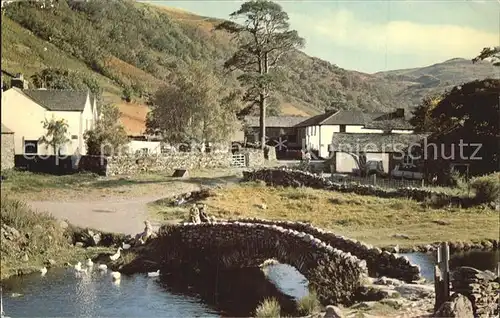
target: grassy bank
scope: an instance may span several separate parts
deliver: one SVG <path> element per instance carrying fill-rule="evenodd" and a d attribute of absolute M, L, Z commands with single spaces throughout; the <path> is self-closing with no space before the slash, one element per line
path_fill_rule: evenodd
<path fill-rule="evenodd" d="M 1 237 L 2 243 L 0 248 L 1 254 L 0 278 L 4 279 L 15 274 L 25 274 L 38 271 L 43 267 L 49 265 L 49 259 L 56 262 L 51 266 L 61 266 L 66 262 L 83 261 L 109 249 L 103 248 L 90 248 L 86 249 L 75 247 L 71 244 L 72 227 L 63 222 L 58 221 L 46 214 L 33 212 L 24 202 L 1 195 Z"/>
<path fill-rule="evenodd" d="M 189 171 L 190 178 L 186 179 L 171 177 L 172 172 L 168 171 L 161 173 L 147 173 L 131 176 L 118 176 L 104 177 L 89 173 L 82 173 L 60 176 L 46 174 L 16 171 L 1 172 L 6 179 L 2 181 L 1 187 L 2 193 L 9 194 L 10 197 L 21 199 L 50 200 L 85 197 L 97 198 L 145 196 L 164 192 L 169 187 L 175 186 L 176 183 L 184 183 L 203 184 L 211 182 L 218 182 L 223 183 L 227 179 L 242 175 L 239 169 L 201 169 Z"/>
<path fill-rule="evenodd" d="M 310 222 L 319 227 L 330 229 L 338 233 L 379 246 L 398 244 L 402 246 L 412 246 L 446 240 L 451 241 L 468 241 L 498 238 L 499 212 L 479 207 L 468 209 L 453 208 L 445 209 L 434 209 L 416 201 L 397 199 L 385 199 L 372 196 L 364 196 L 303 188 L 268 187 L 259 183 L 246 183 L 236 185 L 223 189 L 214 190 L 212 196 L 203 201 L 209 207 L 209 213 L 220 218 L 233 218 L 254 217 L 270 219 L 300 221 Z M 150 205 L 151 212 L 163 221 L 176 221 L 187 218 L 189 207 L 169 207 L 166 200 L 160 200 Z"/>

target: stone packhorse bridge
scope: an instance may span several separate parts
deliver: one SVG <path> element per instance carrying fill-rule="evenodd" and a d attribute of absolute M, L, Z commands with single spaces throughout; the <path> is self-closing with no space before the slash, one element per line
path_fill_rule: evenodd
<path fill-rule="evenodd" d="M 308 279 L 310 286 L 317 291 L 319 299 L 322 303 L 338 303 L 349 304 L 353 302 L 356 292 L 361 285 L 363 277 L 369 273 L 365 262 L 350 254 L 337 249 L 309 234 L 278 226 L 258 223 L 223 222 L 194 224 L 190 222 L 179 225 L 164 226 L 160 229 L 157 242 L 165 251 L 159 261 L 167 268 L 221 268 L 225 269 L 251 267 L 257 267 L 268 259 L 275 259 L 281 263 L 285 263 L 293 266 Z"/>
<path fill-rule="evenodd" d="M 370 272 L 391 274 L 391 269 L 401 268 L 396 276 L 404 276 L 409 280 L 420 277 L 418 267 L 410 264 L 405 258 L 396 258 L 394 254 L 382 253 L 361 243 L 339 237 L 304 223 L 288 222 L 276 222 L 264 220 L 249 219 L 245 220 L 195 224 L 191 223 L 164 226 L 159 229 L 158 238 L 145 246 L 149 251 L 142 260 L 144 264 L 150 262 L 162 264 L 163 268 L 170 270 L 190 268 L 191 269 L 231 269 L 258 266 L 268 259 L 273 259 L 293 266 L 308 279 L 310 285 L 317 293 L 320 301 L 324 304 L 352 304 L 365 276 Z M 383 259 L 387 259 L 386 263 L 376 264 Z M 371 263 L 367 267 L 367 259 Z"/>
<path fill-rule="evenodd" d="M 362 242 L 335 234 L 333 232 L 316 227 L 308 223 L 300 222 L 268 220 L 252 218 L 253 219 L 239 219 L 238 222 L 251 223 L 257 223 L 271 225 L 276 225 L 285 228 L 309 234 L 338 249 L 350 253 L 360 259 L 366 261 L 370 277 L 385 276 L 391 278 L 395 278 L 409 283 L 421 279 L 420 270 L 419 266 L 412 264 L 406 256 L 400 256 L 398 257 L 394 254 L 369 245 Z M 236 221 L 227 221 L 231 223 Z"/>

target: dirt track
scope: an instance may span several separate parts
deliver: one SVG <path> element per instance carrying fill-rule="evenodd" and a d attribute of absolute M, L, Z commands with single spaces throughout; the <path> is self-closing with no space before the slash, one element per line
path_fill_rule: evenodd
<path fill-rule="evenodd" d="M 55 217 L 62 220 L 67 220 L 72 224 L 83 227 L 88 227 L 108 232 L 131 234 L 135 234 L 141 232 L 144 228 L 144 222 L 148 217 L 147 205 L 151 202 L 167 197 L 171 197 L 187 192 L 199 190 L 201 186 L 193 183 L 178 181 L 169 184 L 163 187 L 161 193 L 156 193 L 153 195 L 125 198 L 121 197 L 108 197 L 99 199 L 93 198 L 84 198 L 59 201 L 31 201 L 27 203 L 40 212 L 49 212 Z M 203 185 L 210 186 L 225 184 L 236 182 L 238 178 L 221 182 L 216 178 L 203 182 Z M 152 222 L 154 227 L 160 225 Z"/>

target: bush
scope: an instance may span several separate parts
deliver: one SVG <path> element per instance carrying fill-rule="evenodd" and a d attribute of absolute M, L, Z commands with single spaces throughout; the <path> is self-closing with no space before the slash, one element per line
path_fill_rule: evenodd
<path fill-rule="evenodd" d="M 488 203 L 498 201 L 500 196 L 500 172 L 492 174 L 474 178 L 471 184 L 472 188 L 476 191 L 476 200 L 480 203 Z"/>
<path fill-rule="evenodd" d="M 268 298 L 259 304 L 255 311 L 255 317 L 280 317 L 281 308 L 279 303 L 276 299 L 272 298 L 270 299 Z"/>
<path fill-rule="evenodd" d="M 311 315 L 320 311 L 321 309 L 321 305 L 318 299 L 316 292 L 312 291 L 308 294 L 308 295 L 300 299 L 297 303 L 298 310 L 300 314 L 306 316 Z"/>

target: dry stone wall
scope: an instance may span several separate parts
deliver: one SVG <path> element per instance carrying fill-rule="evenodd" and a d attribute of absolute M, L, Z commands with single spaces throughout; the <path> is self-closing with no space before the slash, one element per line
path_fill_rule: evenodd
<path fill-rule="evenodd" d="M 232 156 L 230 152 L 222 153 L 213 153 L 177 152 L 158 155 L 140 156 L 142 157 L 130 156 L 118 156 L 108 157 L 106 171 L 106 175 L 136 174 L 142 172 L 158 172 L 171 171 L 177 169 L 186 169 L 230 167 Z"/>
<path fill-rule="evenodd" d="M 471 199 L 454 196 L 432 190 L 410 187 L 406 187 L 395 189 L 387 189 L 374 186 L 354 183 L 335 183 L 318 175 L 303 171 L 285 168 L 267 168 L 254 171 L 249 171 L 243 172 L 244 181 L 264 181 L 267 185 L 278 186 L 287 186 L 298 187 L 303 186 L 318 189 L 332 190 L 340 192 L 351 193 L 355 193 L 361 195 L 371 195 L 386 198 L 409 198 L 418 201 L 424 201 L 430 198 L 434 198 L 436 202 L 446 202 L 449 204 L 457 206 L 468 206 L 472 204 Z"/>
<path fill-rule="evenodd" d="M 337 235 L 330 231 L 324 230 L 307 223 L 287 221 L 276 221 L 260 219 L 239 219 L 236 221 L 229 221 L 234 222 L 273 225 L 309 234 L 332 246 L 345 252 L 350 253 L 358 258 L 366 261 L 369 275 L 373 277 L 380 276 L 384 276 L 410 282 L 421 280 L 420 267 L 411 263 L 406 256 L 397 256 L 394 254 L 355 240 L 345 237 Z"/>
<path fill-rule="evenodd" d="M 452 278 L 452 290 L 456 293 L 464 295 L 471 301 L 475 317 L 498 317 L 499 312 L 500 278 L 492 272 L 488 271 L 481 271 L 471 267 L 460 267 L 454 271 Z"/>
<path fill-rule="evenodd" d="M 5 170 L 14 168 L 15 164 L 14 143 L 14 134 L 8 133 L 2 133 L 1 136 L 1 170 Z"/>
<path fill-rule="evenodd" d="M 274 259 L 293 266 L 308 279 L 310 286 L 316 290 L 320 301 L 324 304 L 352 304 L 364 278 L 368 273 L 366 262 L 349 253 L 337 249 L 313 235 L 280 226 L 257 223 L 223 222 L 197 224 L 187 223 L 176 225 L 166 225 L 160 228 L 158 238 L 161 248 L 158 252 L 162 254 L 163 265 L 170 268 L 181 268 L 187 266 L 191 268 L 214 268 L 218 266 L 224 268 L 256 267 L 267 259 Z"/>
<path fill-rule="evenodd" d="M 172 171 L 176 169 L 222 168 L 230 168 L 232 161 L 232 152 L 213 152 L 209 153 L 195 152 L 176 152 L 153 155 L 149 155 L 137 156 L 133 155 L 113 156 L 106 157 L 100 156 L 84 156 L 80 159 L 79 166 L 79 170 L 94 172 L 105 176 L 135 174 L 143 172 L 159 172 Z M 264 152 L 260 149 L 245 149 L 241 152 L 247 155 L 248 167 L 264 167 L 269 161 L 264 158 Z"/>

